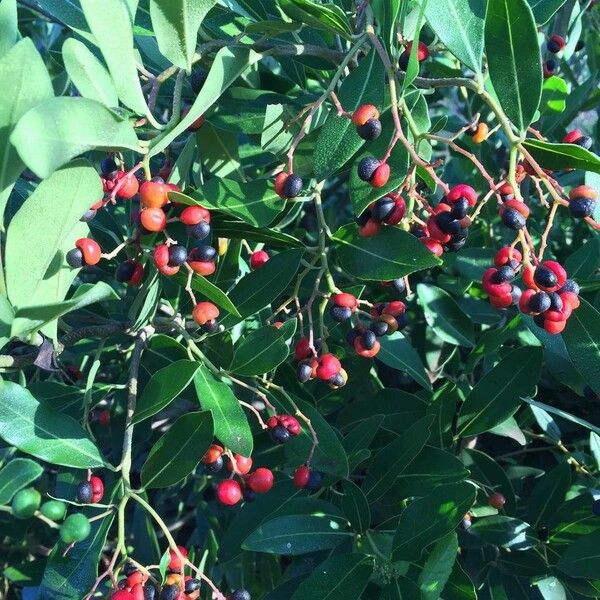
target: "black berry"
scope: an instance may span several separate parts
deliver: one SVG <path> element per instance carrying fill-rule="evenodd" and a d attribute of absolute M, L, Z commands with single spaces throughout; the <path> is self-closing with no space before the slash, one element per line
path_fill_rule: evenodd
<path fill-rule="evenodd" d="M 88 481 L 81 481 L 77 487 L 76 496 L 78 502 L 83 503 L 91 503 L 93 496 L 93 491 L 92 484 Z"/>
<path fill-rule="evenodd" d="M 577 146 L 578 145 L 583 148 L 588 150 L 592 147 L 593 143 L 593 141 L 591 137 L 587 136 L 581 136 L 579 139 L 574 142 Z"/>
<path fill-rule="evenodd" d="M 115 279 L 120 282 L 124 283 L 130 280 L 134 272 L 135 268 L 135 264 L 130 261 L 126 261 L 119 264 L 115 272 Z"/>
<path fill-rule="evenodd" d="M 575 218 L 585 218 L 590 216 L 593 214 L 595 207 L 595 200 L 588 198 L 581 197 L 572 199 L 569 203 L 569 208 L 571 215 Z"/>
<path fill-rule="evenodd" d="M 404 278 L 400 278 L 393 281 L 392 282 L 392 286 L 397 293 L 399 294 L 403 294 L 406 290 L 406 284 Z"/>
<path fill-rule="evenodd" d="M 344 322 L 351 317 L 352 311 L 350 308 L 337 306 L 332 306 L 330 310 L 330 315 L 332 319 L 338 322 Z"/>
<path fill-rule="evenodd" d="M 229 600 L 252 600 L 250 594 L 247 590 L 241 589 L 238 590 L 234 591 L 230 597 Z"/>
<path fill-rule="evenodd" d="M 299 382 L 304 383 L 310 380 L 312 375 L 312 367 L 308 362 L 304 362 L 304 361 L 298 364 L 297 371 L 297 378 Z"/>
<path fill-rule="evenodd" d="M 97 214 L 97 210 L 89 208 L 80 219 L 80 221 L 84 222 L 88 222 L 92 220 L 96 215 Z"/>
<path fill-rule="evenodd" d="M 191 249 L 188 257 L 190 261 L 209 262 L 215 260 L 217 255 L 217 251 L 214 247 L 207 245 L 200 245 L 202 246 L 197 246 Z"/>
<path fill-rule="evenodd" d="M 220 455 L 215 461 L 206 465 L 207 470 L 214 473 L 220 472 L 224 465 L 224 463 L 223 459 Z"/>
<path fill-rule="evenodd" d="M 66 260 L 69 265 L 74 268 L 78 268 L 83 266 L 83 254 L 79 248 L 72 248 L 66 255 Z"/>
<path fill-rule="evenodd" d="M 502 221 L 504 225 L 513 230 L 518 230 L 524 228 L 526 224 L 526 220 L 524 216 L 517 210 L 512 208 L 505 209 L 502 214 Z"/>
<path fill-rule="evenodd" d="M 107 157 L 101 161 L 100 166 L 101 171 L 102 175 L 106 176 L 118 170 L 118 166 L 115 160 L 111 157 Z"/>
<path fill-rule="evenodd" d="M 308 482 L 306 488 L 312 491 L 318 490 L 322 484 L 322 475 L 320 472 L 311 470 L 310 473 Z"/>
<path fill-rule="evenodd" d="M 559 294 L 554 292 L 549 294 L 551 305 L 550 303 L 550 308 L 551 310 L 560 312 L 561 311 L 563 307 L 563 303 L 561 298 Z"/>
<path fill-rule="evenodd" d="M 393 199 L 387 196 L 386 196 L 376 201 L 371 211 L 372 218 L 379 222 L 383 222 L 393 211 L 395 207 L 395 203 Z"/>
<path fill-rule="evenodd" d="M 278 425 L 271 430 L 271 436 L 274 441 L 281 444 L 286 442 L 290 439 L 290 434 L 286 428 L 280 425 Z"/>
<path fill-rule="evenodd" d="M 386 335 L 389 329 L 389 324 L 384 321 L 373 321 L 370 326 L 370 330 L 378 337 Z"/>
<path fill-rule="evenodd" d="M 452 208 L 450 213 L 454 218 L 459 220 L 463 218 L 467 215 L 468 207 L 469 209 L 469 204 L 467 199 L 462 197 L 452 204 Z"/>
<path fill-rule="evenodd" d="M 515 276 L 515 272 L 509 265 L 505 265 L 498 268 L 495 274 L 493 275 L 492 280 L 493 283 L 499 284 L 511 281 Z"/>
<path fill-rule="evenodd" d="M 184 246 L 180 245 L 174 245 L 169 247 L 169 259 L 168 266 L 173 267 L 180 266 L 186 262 L 188 255 L 187 250 Z"/>
<path fill-rule="evenodd" d="M 361 180 L 366 181 L 370 181 L 372 178 L 377 168 L 380 166 L 381 162 L 377 159 L 371 156 L 367 156 L 360 161 L 358 167 L 358 175 Z"/>
<path fill-rule="evenodd" d="M 377 341 L 377 337 L 375 333 L 370 330 L 366 330 L 361 336 L 361 342 L 363 346 L 366 350 L 371 350 L 375 345 Z"/>
<path fill-rule="evenodd" d="M 379 119 L 370 119 L 363 125 L 357 127 L 357 132 L 360 137 L 366 140 L 375 140 L 381 135 L 382 131 L 382 125 Z"/>
<path fill-rule="evenodd" d="M 570 279 L 567 279 L 565 283 L 561 289 L 560 288 L 559 293 L 566 292 L 568 292 L 573 293 L 578 295 L 580 291 L 580 288 L 578 284 L 574 281 Z"/>
<path fill-rule="evenodd" d="M 187 227 L 187 231 L 189 236 L 195 239 L 200 240 L 204 239 L 209 236 L 211 231 L 210 224 L 205 221 L 200 221 L 199 223 Z"/>
<path fill-rule="evenodd" d="M 298 196 L 301 192 L 303 187 L 303 183 L 302 179 L 298 175 L 290 174 L 286 179 L 283 188 L 283 195 L 287 198 L 294 198 Z"/>
<path fill-rule="evenodd" d="M 531 311 L 537 313 L 542 313 L 550 308 L 551 304 L 551 300 L 549 295 L 545 292 L 539 292 L 530 298 L 528 306 Z"/>
<path fill-rule="evenodd" d="M 187 594 L 194 592 L 200 589 L 201 582 L 197 579 L 190 579 L 185 582 L 184 592 Z"/>
<path fill-rule="evenodd" d="M 534 279 L 535 283 L 541 287 L 547 288 L 551 288 L 556 286 L 558 282 L 558 279 L 554 271 L 544 266 L 538 266 L 535 270 L 534 275 Z"/>
<path fill-rule="evenodd" d="M 169 585 L 165 585 L 162 589 L 160 597 L 160 600 L 176 600 L 179 596 L 180 591 L 178 585 L 174 584 Z"/>
<path fill-rule="evenodd" d="M 460 232 L 462 228 L 460 222 L 453 217 L 449 212 L 442 212 L 436 216 L 436 223 L 441 230 L 452 235 L 456 234 Z"/>

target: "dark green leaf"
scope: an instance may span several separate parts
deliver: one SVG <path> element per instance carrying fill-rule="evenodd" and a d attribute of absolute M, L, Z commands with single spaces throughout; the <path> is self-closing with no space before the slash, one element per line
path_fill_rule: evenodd
<path fill-rule="evenodd" d="M 267 326 L 254 331 L 249 334 L 240 342 L 236 344 L 234 356 L 229 370 L 234 373 L 245 376 L 262 375 L 274 369 L 280 364 L 285 361 L 289 353 L 289 348 L 279 329 L 272 326 Z"/>
<path fill-rule="evenodd" d="M 359 487 L 351 481 L 347 480 L 342 482 L 342 496 L 340 500 L 342 510 L 354 529 L 359 533 L 365 533 L 369 526 L 371 517 L 369 504 L 367 498 Z"/>
<path fill-rule="evenodd" d="M 18 41 L 19 34 L 18 29 L 17 6 L 16 0 L 4 0 L 0 7 L 0 58 L 9 51 L 12 46 Z"/>
<path fill-rule="evenodd" d="M 181 416 L 152 448 L 142 468 L 141 479 L 144 486 L 148 488 L 156 488 L 169 487 L 177 483 L 192 472 L 198 464 L 199 460 L 213 441 L 213 420 L 210 412 L 191 412 Z"/>
<path fill-rule="evenodd" d="M 444 44 L 459 60 L 476 73 L 480 74 L 484 42 L 484 29 L 486 10 L 487 5 L 486 0 L 430 0 L 426 5 L 425 14 L 430 26 Z"/>
<path fill-rule="evenodd" d="M 531 494 L 528 505 L 528 520 L 532 527 L 537 530 L 543 526 L 547 526 L 549 521 L 554 515 L 557 509 L 564 504 L 565 498 L 571 484 L 571 468 L 568 463 L 563 463 L 548 472 L 538 480 Z"/>
<path fill-rule="evenodd" d="M 377 358 L 390 367 L 406 373 L 416 382 L 426 389 L 431 390 L 431 383 L 426 373 L 421 359 L 416 351 L 402 333 L 397 332 L 389 336 L 382 337 L 380 341 L 381 348 Z"/>
<path fill-rule="evenodd" d="M 321 129 L 315 145 L 313 161 L 315 176 L 319 181 L 325 179 L 344 166 L 365 143 L 356 131 L 356 128 L 350 119 L 345 116 L 339 116 L 333 111 Z M 385 70 L 377 53 L 374 48 L 369 54 L 361 60 L 359 66 L 344 79 L 338 93 L 340 102 L 346 111 L 352 112 L 363 104 L 372 104 L 382 110 L 384 101 L 384 80 Z"/>
<path fill-rule="evenodd" d="M 431 494 L 414 501 L 401 513 L 399 523 L 393 540 L 393 560 L 418 560 L 425 548 L 454 530 L 475 501 L 476 489 L 472 484 L 462 482 L 454 484 L 440 486 Z"/>
<path fill-rule="evenodd" d="M 544 142 L 540 140 L 530 139 L 524 142 L 524 145 L 541 167 L 552 170 L 561 170 L 570 168 L 593 172 L 600 173 L 600 158 L 592 152 L 575 144 L 556 143 Z"/>
<path fill-rule="evenodd" d="M 0 470 L 0 505 L 8 504 L 12 499 L 13 495 L 22 488 L 26 487 L 34 481 L 39 478 L 44 469 L 37 463 L 29 459 L 21 458 L 17 458 L 12 460 Z"/>
<path fill-rule="evenodd" d="M 600 532 L 600 520 L 592 511 L 592 498 L 589 494 L 585 493 L 572 498 L 560 506 L 548 525 L 550 534 L 549 539 L 552 544 L 571 544 L 582 537 L 592 533 Z"/>
<path fill-rule="evenodd" d="M 367 584 L 374 568 L 373 558 L 362 554 L 341 554 L 329 558 L 317 566 L 310 574 L 297 588 L 289 600 L 358 600 Z"/>
<path fill-rule="evenodd" d="M 305 515 L 289 515 L 270 520 L 262 524 L 243 541 L 242 548 L 246 550 L 284 555 L 299 555 L 334 548 L 354 535 L 345 529 L 345 520 L 329 516 Z"/>
<path fill-rule="evenodd" d="M 427 323 L 441 339 L 451 344 L 470 347 L 474 346 L 474 331 L 472 322 L 460 308 L 449 294 L 440 288 L 425 284 L 418 284 L 417 289 L 418 300 L 422 306 Z"/>
<path fill-rule="evenodd" d="M 396 279 L 417 271 L 433 267 L 438 265 L 442 262 L 412 235 L 400 229 L 393 227 L 385 227 L 375 236 L 365 238 L 358 235 L 358 227 L 354 225 L 346 225 L 337 230 L 333 237 L 336 244 L 336 250 L 343 267 L 351 274 L 361 279 L 383 281 Z"/>
<path fill-rule="evenodd" d="M 549 21 L 551 17 L 555 14 L 562 5 L 564 5 L 566 0 L 527 0 L 533 12 L 537 24 L 542 25 Z"/>
<path fill-rule="evenodd" d="M 258 228 L 241 221 L 222 219 L 215 216 L 211 223 L 213 234 L 220 237 L 224 237 L 230 239 L 242 239 L 251 240 L 267 244 L 270 248 L 282 248 L 286 249 L 303 247 L 303 243 L 291 235 L 269 228 Z"/>
<path fill-rule="evenodd" d="M 369 501 L 373 502 L 385 494 L 393 485 L 396 477 L 404 472 L 426 443 L 429 436 L 430 427 L 434 417 L 428 416 L 421 419 L 415 423 L 396 439 L 382 449 L 373 457 L 365 480 L 362 488 Z"/>
<path fill-rule="evenodd" d="M 517 349 L 511 352 L 479 381 L 467 396 L 462 407 L 458 423 L 458 435 L 462 437 L 482 433 L 499 424 L 515 413 L 521 402 L 521 397 L 527 396 L 537 383 L 539 378 L 542 360 L 541 350 L 531 347 Z"/>
<path fill-rule="evenodd" d="M 231 300 L 228 295 L 206 278 L 198 274 L 194 274 L 191 281 L 191 285 L 192 289 L 201 294 L 206 298 L 225 310 L 234 316 L 239 317 L 240 315 L 237 309 Z M 188 276 L 184 273 L 177 273 L 173 279 L 185 287 L 187 283 Z"/>
<path fill-rule="evenodd" d="M 253 437 L 246 416 L 237 399 L 230 388 L 224 383 L 215 379 L 205 366 L 200 366 L 194 377 L 194 383 L 200 405 L 205 410 L 210 410 L 213 416 L 215 436 L 229 449 L 245 457 L 251 456 L 253 445 Z"/>
<path fill-rule="evenodd" d="M 60 413 L 44 403 L 38 402 L 28 390 L 13 382 L 5 381 L 0 383 L 0 437 L 23 452 L 34 456 L 50 463 L 77 468 L 91 468 L 104 466 L 104 460 L 100 452 L 79 423 L 67 415 Z"/>
<path fill-rule="evenodd" d="M 538 538 L 534 530 L 529 524 L 518 519 L 500 515 L 494 515 L 476 520 L 469 530 L 480 537 L 485 541 L 491 544 L 514 550 L 524 550 L 530 548 L 538 543 Z"/>
<path fill-rule="evenodd" d="M 142 391 L 141 395 L 138 399 L 132 423 L 138 423 L 154 415 L 165 407 L 182 393 L 192 380 L 200 367 L 199 363 L 184 359 L 174 362 L 154 373 Z"/>
<path fill-rule="evenodd" d="M 330 3 L 326 5 L 316 3 L 311 0 L 278 0 L 279 5 L 285 14 L 294 20 L 314 27 L 318 29 L 325 29 L 342 36 L 348 38 L 352 35 L 352 30 L 345 14 L 344 11 L 334 4 Z"/>
<path fill-rule="evenodd" d="M 543 83 L 540 51 L 537 35 L 537 30 L 531 10 L 526 0 L 489 0 L 485 28 L 485 45 L 491 81 L 502 106 L 507 115 L 520 131 L 524 132 L 532 121 L 539 105 Z"/>
<path fill-rule="evenodd" d="M 456 534 L 452 532 L 437 542 L 428 557 L 419 576 L 419 584 L 422 600 L 438 600 L 451 574 L 458 552 L 458 543 Z"/>

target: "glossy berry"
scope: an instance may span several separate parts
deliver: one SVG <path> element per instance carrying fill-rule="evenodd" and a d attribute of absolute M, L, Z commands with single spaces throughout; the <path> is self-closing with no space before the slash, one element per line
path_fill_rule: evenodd
<path fill-rule="evenodd" d="M 576 198 L 571 200 L 569 204 L 569 208 L 571 215 L 575 218 L 584 218 L 592 216 L 594 212 L 596 204 L 596 201 L 588 198 Z"/>
<path fill-rule="evenodd" d="M 557 262 L 547 260 L 536 267 L 533 276 L 533 280 L 538 287 L 549 292 L 556 291 L 562 287 L 566 282 L 567 278 L 565 269 Z"/>
<path fill-rule="evenodd" d="M 322 483 L 322 474 L 317 471 L 311 470 L 309 480 L 306 486 L 306 488 L 312 491 L 316 491 L 321 487 Z"/>
<path fill-rule="evenodd" d="M 208 449 L 203 456 L 201 460 L 202 464 L 209 464 L 215 461 L 223 455 L 224 449 L 222 446 L 215 444 L 211 444 Z"/>
<path fill-rule="evenodd" d="M 379 222 L 383 222 L 391 215 L 394 210 L 395 206 L 395 202 L 392 198 L 388 196 L 384 196 L 375 202 L 371 210 L 372 218 Z"/>
<path fill-rule="evenodd" d="M 299 363 L 297 369 L 297 378 L 300 383 L 305 383 L 312 378 L 312 366 L 309 361 L 306 360 Z"/>
<path fill-rule="evenodd" d="M 269 254 L 264 250 L 259 250 L 252 253 L 250 257 L 250 266 L 253 271 L 258 269 L 268 262 L 269 258 Z"/>
<path fill-rule="evenodd" d="M 97 213 L 97 210 L 95 209 L 90 208 L 84 213 L 80 219 L 81 222 L 89 222 L 94 219 Z"/>
<path fill-rule="evenodd" d="M 190 251 L 188 258 L 188 263 L 197 262 L 212 262 L 216 260 L 217 256 L 217 251 L 214 247 L 207 245 L 202 245 L 196 246 Z"/>
<path fill-rule="evenodd" d="M 118 170 L 118 166 L 114 158 L 110 157 L 106 157 L 101 161 L 100 166 L 100 170 L 103 176 L 107 176 L 113 173 Z"/>
<path fill-rule="evenodd" d="M 516 274 L 514 270 L 508 265 L 503 266 L 498 268 L 495 273 L 492 277 L 492 283 L 503 283 L 511 281 L 515 278 Z"/>
<path fill-rule="evenodd" d="M 556 73 L 557 68 L 557 64 L 555 60 L 552 59 L 546 60 L 543 65 L 543 72 L 544 78 L 548 78 L 552 76 Z"/>
<path fill-rule="evenodd" d="M 362 105 L 354 111 L 351 117 L 352 122 L 356 127 L 366 124 L 370 120 L 375 119 L 379 119 L 380 113 L 376 106 L 370 104 Z"/>
<path fill-rule="evenodd" d="M 18 491 L 13 497 L 11 505 L 13 516 L 18 519 L 28 519 L 34 516 L 40 505 L 41 501 L 41 495 L 35 488 L 26 488 Z"/>
<path fill-rule="evenodd" d="M 357 308 L 358 304 L 356 297 L 352 294 L 344 292 L 340 292 L 342 293 L 337 293 L 332 296 L 331 300 L 335 306 L 343 307 L 351 309 L 353 311 Z"/>
<path fill-rule="evenodd" d="M 349 308 L 337 306 L 332 306 L 330 309 L 330 315 L 333 320 L 340 323 L 344 322 L 350 318 L 352 314 L 352 310 Z"/>
<path fill-rule="evenodd" d="M 135 260 L 131 259 L 123 262 L 119 264 L 115 272 L 115 279 L 122 283 L 127 283 L 131 285 L 139 285 L 143 277 L 143 266 Z"/>
<path fill-rule="evenodd" d="M 117 175 L 117 186 L 119 186 L 116 194 L 119 198 L 126 199 L 130 199 L 138 193 L 139 187 L 139 183 L 134 174 L 126 175 L 123 171 L 119 171 Z"/>
<path fill-rule="evenodd" d="M 560 35 L 554 34 L 549 39 L 547 43 L 547 48 L 550 53 L 556 54 L 560 52 L 566 45 L 564 38 Z"/>
<path fill-rule="evenodd" d="M 286 428 L 281 425 L 278 425 L 272 429 L 270 433 L 273 440 L 274 441 L 281 444 L 287 442 L 291 436 L 289 432 Z"/>
<path fill-rule="evenodd" d="M 375 188 L 380 188 L 384 186 L 388 182 L 391 172 L 390 167 L 387 163 L 383 163 L 378 166 L 370 180 L 370 184 Z"/>
<path fill-rule="evenodd" d="M 218 318 L 220 311 L 213 303 L 204 301 L 196 304 L 193 310 L 192 315 L 194 320 L 198 325 L 203 326 L 209 322 Z"/>
<path fill-rule="evenodd" d="M 242 491 L 239 483 L 234 480 L 223 480 L 217 486 L 217 497 L 220 503 L 228 506 L 232 506 L 238 503 L 242 498 Z"/>
<path fill-rule="evenodd" d="M 274 479 L 272 471 L 267 468 L 261 467 L 257 469 L 247 477 L 246 481 L 251 490 L 259 494 L 267 493 L 273 487 Z"/>
<path fill-rule="evenodd" d="M 489 134 L 489 126 L 485 123 L 479 123 L 476 127 L 472 137 L 474 144 L 480 144 L 486 140 Z"/>
<path fill-rule="evenodd" d="M 360 161 L 358 165 L 358 175 L 361 180 L 365 181 L 370 182 L 379 166 L 381 165 L 381 161 L 371 156 L 367 156 Z"/>
<path fill-rule="evenodd" d="M 169 202 L 168 194 L 169 190 L 168 186 L 160 177 L 155 180 L 144 181 L 140 186 L 139 193 L 140 201 L 145 208 L 161 208 Z"/>
<path fill-rule="evenodd" d="M 505 498 L 500 492 L 495 492 L 488 497 L 488 504 L 497 510 L 501 510 L 504 506 L 506 502 Z"/>
<path fill-rule="evenodd" d="M 578 295 L 580 291 L 579 285 L 574 281 L 570 279 L 567 279 L 564 285 L 560 288 L 559 293 L 568 292 Z"/>
<path fill-rule="evenodd" d="M 211 216 L 209 211 L 203 207 L 198 205 L 191 206 L 187 206 L 181 213 L 179 217 L 180 221 L 187 226 L 192 226 L 202 222 L 210 223 L 211 219 Z"/>
<path fill-rule="evenodd" d="M 382 337 L 388 333 L 390 328 L 387 322 L 383 320 L 372 321 L 369 328 L 377 337 Z"/>
<path fill-rule="evenodd" d="M 348 378 L 347 372 L 342 368 L 336 375 L 329 380 L 328 385 L 333 389 L 338 389 L 346 385 Z"/>
<path fill-rule="evenodd" d="M 250 593 L 247 590 L 243 589 L 238 589 L 233 592 L 228 598 L 228 600 L 252 600 Z"/>
<path fill-rule="evenodd" d="M 92 502 L 93 493 L 92 484 L 87 480 L 79 483 L 77 487 L 76 494 L 76 498 L 78 502 L 87 504 Z"/>
<path fill-rule="evenodd" d="M 249 473 L 252 467 L 253 461 L 251 457 L 244 457 L 236 453 L 233 457 L 235 461 L 235 470 L 238 474 L 245 475 Z M 229 458 L 227 466 L 230 472 L 234 471 L 232 462 Z"/>
<path fill-rule="evenodd" d="M 87 517 L 81 513 L 73 513 L 67 517 L 61 526 L 59 532 L 61 539 L 68 544 L 82 541 L 88 537 L 91 529 L 90 523 Z"/>
<path fill-rule="evenodd" d="M 469 206 L 473 206 L 477 203 L 478 195 L 475 189 L 470 186 L 466 184 L 458 184 L 451 189 L 447 195 L 447 202 L 451 205 L 463 198 L 468 201 Z"/>
<path fill-rule="evenodd" d="M 453 203 L 449 214 L 455 219 L 460 220 L 464 218 L 467 215 L 469 207 L 470 206 L 467 198 L 461 197 L 457 201 Z"/>
<path fill-rule="evenodd" d="M 102 479 L 95 475 L 92 475 L 89 480 L 92 487 L 93 496 L 92 497 L 92 503 L 96 503 L 100 502 L 104 495 L 104 485 Z"/>
<path fill-rule="evenodd" d="M 163 587 L 160 596 L 160 600 L 179 600 L 180 596 L 180 590 L 179 585 L 175 584 L 168 584 Z"/>
<path fill-rule="evenodd" d="M 175 550 L 171 548 L 169 551 L 169 558 L 168 569 L 176 572 L 180 572 L 184 566 L 180 558 Z M 180 553 L 184 557 L 188 557 L 188 552 L 186 548 L 178 545 L 177 547 Z"/>
<path fill-rule="evenodd" d="M 323 381 L 328 381 L 339 372 L 341 368 L 341 364 L 336 356 L 332 354 L 324 354 L 318 358 L 318 365 L 316 371 L 317 377 Z"/>
<path fill-rule="evenodd" d="M 54 521 L 58 521 L 63 520 L 66 514 L 67 505 L 60 501 L 55 500 L 51 500 L 42 504 L 40 508 L 40 512 L 45 516 L 50 519 Z"/>
<path fill-rule="evenodd" d="M 504 225 L 513 230 L 518 230 L 524 228 L 526 225 L 526 219 L 520 212 L 513 208 L 509 208 L 501 212 L 501 218 Z"/>
<path fill-rule="evenodd" d="M 207 464 L 206 467 L 209 471 L 213 473 L 217 473 L 221 471 L 224 465 L 224 461 L 222 456 L 217 457 L 214 461 Z"/>
<path fill-rule="evenodd" d="M 551 308 L 551 301 L 550 296 L 544 292 L 540 292 L 535 294 L 529 299 L 528 306 L 529 310 L 533 313 L 542 313 Z"/>
<path fill-rule="evenodd" d="M 312 351 L 310 345 L 309 339 L 305 337 L 298 339 L 295 345 L 294 349 L 294 353 L 296 360 L 300 360 L 308 358 L 312 355 Z"/>
<path fill-rule="evenodd" d="M 308 483 L 310 476 L 310 468 L 306 465 L 301 465 L 295 470 L 293 478 L 294 484 L 297 488 L 301 489 L 305 488 Z"/>
<path fill-rule="evenodd" d="M 381 135 L 382 131 L 382 125 L 380 119 L 369 119 L 365 124 L 358 126 L 356 130 L 359 136 L 363 139 L 369 141 L 375 140 Z"/>
<path fill-rule="evenodd" d="M 290 199 L 297 197 L 301 193 L 303 186 L 303 180 L 298 176 L 290 173 L 283 184 L 282 191 L 284 197 Z"/>
<path fill-rule="evenodd" d="M 80 238 L 75 243 L 75 247 L 66 254 L 66 261 L 71 267 L 76 268 L 86 265 L 90 265 L 91 266 L 97 264 L 101 258 L 101 249 L 98 243 L 94 240 L 90 238 Z"/>
<path fill-rule="evenodd" d="M 199 590 L 201 586 L 201 581 L 197 579 L 191 578 L 185 580 L 184 590 L 186 594 L 189 594 Z"/>

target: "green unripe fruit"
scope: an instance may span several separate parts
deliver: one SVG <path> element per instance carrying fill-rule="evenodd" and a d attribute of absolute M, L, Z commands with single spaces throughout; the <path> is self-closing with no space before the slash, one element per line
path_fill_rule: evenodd
<path fill-rule="evenodd" d="M 87 538 L 90 532 L 91 527 L 88 518 L 81 513 L 74 513 L 67 517 L 67 518 L 61 526 L 59 531 L 61 539 L 68 544 L 81 541 Z"/>
<path fill-rule="evenodd" d="M 51 500 L 46 502 L 41 506 L 40 510 L 43 515 L 50 519 L 54 521 L 59 521 L 65 518 L 66 510 L 66 504 L 62 502 L 55 500 Z"/>
<path fill-rule="evenodd" d="M 28 519 L 34 516 L 41 503 L 41 495 L 35 488 L 27 488 L 16 493 L 12 501 L 12 507 L 13 515 L 18 519 Z"/>

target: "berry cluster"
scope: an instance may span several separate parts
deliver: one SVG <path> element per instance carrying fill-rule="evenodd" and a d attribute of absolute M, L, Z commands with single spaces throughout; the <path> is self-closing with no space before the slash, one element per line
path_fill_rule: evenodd
<path fill-rule="evenodd" d="M 522 255 L 517 249 L 507 246 L 500 249 L 496 254 L 494 260 L 494 266 L 485 271 L 482 280 L 483 289 L 488 293 L 492 306 L 499 308 L 506 308 L 514 304 L 518 304 L 521 296 L 521 289 L 512 283 L 521 267 L 522 259 Z"/>
<path fill-rule="evenodd" d="M 399 193 L 391 192 L 376 201 L 370 204 L 367 208 L 356 220 L 359 227 L 359 235 L 363 237 L 370 237 L 377 234 L 383 225 L 396 225 L 402 221 L 406 211 L 406 204 L 404 199 Z"/>
<path fill-rule="evenodd" d="M 342 387 L 346 384 L 348 377 L 339 360 L 334 354 L 328 353 L 317 355 L 314 353 L 319 351 L 319 341 L 315 342 L 314 351 L 307 338 L 302 338 L 295 344 L 295 357 L 298 361 L 297 374 L 298 381 L 304 383 L 312 379 L 318 379 L 329 384 L 332 389 L 336 389 Z"/>
<path fill-rule="evenodd" d="M 356 126 L 356 130 L 359 136 L 366 140 L 373 140 L 378 138 L 382 132 L 382 125 L 379 119 L 380 114 L 378 109 L 373 105 L 361 105 L 351 116 L 352 123 Z"/>
<path fill-rule="evenodd" d="M 507 183 L 500 187 L 499 192 L 502 200 L 502 204 L 499 208 L 499 214 L 503 224 L 510 229 L 516 231 L 520 230 L 526 227 L 527 220 L 530 214 L 529 207 L 523 201 L 516 198 L 512 186 Z"/>
<path fill-rule="evenodd" d="M 269 418 L 266 424 L 273 441 L 280 444 L 287 442 L 291 437 L 295 437 L 301 433 L 302 429 L 300 424 L 296 418 L 290 415 L 276 415 Z"/>

